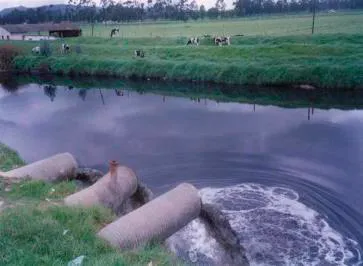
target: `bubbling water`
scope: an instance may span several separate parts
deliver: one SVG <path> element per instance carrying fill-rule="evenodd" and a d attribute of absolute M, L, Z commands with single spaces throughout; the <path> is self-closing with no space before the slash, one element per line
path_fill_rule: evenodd
<path fill-rule="evenodd" d="M 203 202 L 217 205 L 227 216 L 233 229 L 238 233 L 241 243 L 244 247 L 251 265 L 362 265 L 362 261 L 359 244 L 353 240 L 345 237 L 329 225 L 327 218 L 302 203 L 297 192 L 289 188 L 268 186 L 251 183 L 246 183 L 235 186 L 220 188 L 205 188 L 199 191 Z M 207 230 L 200 221 L 195 220 L 171 238 L 172 246 L 176 249 L 182 248 L 186 251 L 190 261 L 198 265 L 217 265 L 222 262 L 223 251 L 216 241 L 208 235 Z"/>

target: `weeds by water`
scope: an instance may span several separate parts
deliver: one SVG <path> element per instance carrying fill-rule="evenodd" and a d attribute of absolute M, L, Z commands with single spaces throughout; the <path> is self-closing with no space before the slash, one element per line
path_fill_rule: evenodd
<path fill-rule="evenodd" d="M 8 171 L 14 168 L 24 165 L 25 163 L 20 157 L 18 153 L 1 143 L 0 144 L 0 171 Z"/>
<path fill-rule="evenodd" d="M 0 264 L 12 266 L 44 265 L 64 265 L 79 256 L 86 256 L 83 265 L 112 266 L 147 265 L 151 260 L 157 265 L 180 265 L 161 245 L 148 245 L 133 251 L 122 251 L 111 247 L 95 235 L 102 227 L 116 219 L 110 210 L 102 207 L 84 208 L 74 208 L 63 206 L 62 199 L 66 196 L 76 191 L 75 183 L 66 181 L 52 184 L 41 181 L 25 181 L 13 184 L 5 191 L 4 186 L 0 178 L 0 201 L 5 201 L 6 208 L 0 212 Z M 3 171 L 25 164 L 17 153 L 4 145 L 0 143 L 0 166 Z"/>
<path fill-rule="evenodd" d="M 189 80 L 230 84 L 274 85 L 309 84 L 320 87 L 339 88 L 352 88 L 361 87 L 363 83 L 363 63 L 359 58 L 363 58 L 363 35 L 331 34 L 333 35 L 320 35 L 311 37 L 301 36 L 266 37 L 235 37 L 231 47 L 215 47 L 211 40 L 205 39 L 199 47 L 186 47 L 183 41 L 178 38 L 136 38 L 127 40 L 127 46 L 124 40 L 118 39 L 88 38 L 74 39 L 70 41 L 71 45 L 82 43 L 82 54 L 74 53 L 68 56 L 56 54 L 48 58 L 29 55 L 21 56 L 16 59 L 16 68 L 20 71 L 28 71 L 35 70 L 46 64 L 52 73 L 75 75 L 94 75 L 148 78 L 175 80 Z M 133 58 L 133 50 L 140 48 L 145 51 L 145 59 Z M 16 43 L 26 49 L 27 43 Z M 57 41 L 52 46 L 60 45 Z"/>

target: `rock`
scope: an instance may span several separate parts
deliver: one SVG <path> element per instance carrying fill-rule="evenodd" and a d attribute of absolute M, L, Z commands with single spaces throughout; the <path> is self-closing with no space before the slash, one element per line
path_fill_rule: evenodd
<path fill-rule="evenodd" d="M 115 211 L 118 216 L 122 216 L 140 207 L 153 199 L 154 196 L 151 190 L 143 183 L 139 180 L 138 179 L 138 184 L 136 192 L 127 200 L 125 202 L 122 206 Z"/>
<path fill-rule="evenodd" d="M 96 183 L 100 178 L 104 176 L 104 174 L 100 171 L 95 169 L 89 168 L 77 168 L 75 172 L 75 179 L 79 180 L 85 183 L 92 184 Z"/>
<path fill-rule="evenodd" d="M 230 225 L 230 224 L 226 216 L 218 208 L 211 204 L 202 204 L 202 208 L 200 216 L 203 221 L 206 225 L 210 233 L 216 240 L 226 251 L 230 257 L 231 263 L 233 265 L 241 265 L 239 266 L 249 265 L 248 259 L 245 254 L 245 250 L 241 244 L 237 234 Z"/>
<path fill-rule="evenodd" d="M 302 84 L 298 86 L 300 89 L 309 90 L 313 90 L 317 89 L 313 86 L 308 84 Z"/>

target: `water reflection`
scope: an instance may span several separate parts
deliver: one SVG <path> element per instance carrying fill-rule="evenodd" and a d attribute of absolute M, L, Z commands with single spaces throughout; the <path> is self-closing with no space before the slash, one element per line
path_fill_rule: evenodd
<path fill-rule="evenodd" d="M 51 102 L 53 102 L 57 95 L 57 91 L 58 87 L 52 84 L 48 84 L 43 86 L 43 90 L 45 95 L 50 98 Z M 113 89 L 115 96 L 120 97 L 124 97 L 125 95 L 130 96 L 130 91 L 123 89 Z M 189 100 L 194 103 L 208 105 L 208 99 L 206 98 L 201 99 L 200 97 L 189 97 Z M 314 104 L 311 100 L 307 109 L 307 120 L 311 120 L 314 114 Z M 79 89 L 75 90 L 78 91 L 78 95 L 82 100 L 86 102 L 87 94 L 90 89 L 84 88 Z M 97 88 L 100 98 L 102 104 L 105 105 L 107 104 L 104 95 L 104 91 L 109 91 L 109 89 L 105 89 Z M 8 86 L 3 89 L 11 93 L 15 93 L 20 87 L 15 86 L 11 90 Z M 252 112 L 256 113 L 256 103 L 254 100 L 251 105 L 252 105 Z M 167 97 L 161 94 L 162 102 L 165 103 Z M 71 91 L 75 88 L 72 86 L 68 86 L 65 90 Z M 142 95 L 146 92 L 138 90 L 138 95 Z M 218 104 L 221 102 L 217 99 L 214 103 Z"/>
<path fill-rule="evenodd" d="M 360 195 L 363 184 L 363 110 L 359 100 L 337 93 L 324 98 L 321 92 L 297 92 L 298 96 L 278 90 L 245 91 L 229 90 L 225 93 L 203 91 L 187 87 L 171 87 L 164 91 L 162 86 L 144 85 L 144 89 L 125 84 L 114 84 L 106 88 L 100 85 L 90 89 L 66 83 L 47 82 L 40 84 L 18 84 L 19 90 L 0 90 L 0 141 L 16 148 L 28 163 L 61 152 L 68 151 L 75 155 L 82 165 L 106 170 L 108 160 L 115 159 L 135 169 L 137 173 L 156 193 L 160 193 L 183 181 L 191 182 L 200 188 L 208 186 L 228 186 L 247 182 L 290 187 L 297 191 L 308 206 L 312 206 L 328 216 L 341 231 L 348 227 L 347 231 L 363 242 L 361 219 L 351 219 L 357 211 L 363 214 L 363 200 Z M 245 103 L 224 102 L 234 99 Z M 278 107 L 274 102 L 287 108 Z M 322 194 L 320 187 L 327 191 Z M 308 93 L 315 93 L 311 98 Z"/>
<path fill-rule="evenodd" d="M 44 93 L 44 94 L 50 98 L 51 102 L 53 102 L 56 96 L 57 87 L 54 85 L 46 85 L 43 87 Z"/>
<path fill-rule="evenodd" d="M 84 101 L 85 101 L 87 94 L 87 89 L 80 89 L 78 93 L 79 97 Z"/>

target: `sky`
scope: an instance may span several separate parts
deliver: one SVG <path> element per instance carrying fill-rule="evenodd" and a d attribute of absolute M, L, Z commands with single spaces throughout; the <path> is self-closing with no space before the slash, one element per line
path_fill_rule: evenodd
<path fill-rule="evenodd" d="M 43 5 L 67 3 L 69 1 L 59 0 L 54 1 L 44 0 L 15 0 L 11 1 L 5 0 L 0 0 L 0 10 L 10 7 L 19 6 L 21 5 L 27 7 L 35 7 Z M 204 4 L 207 8 L 209 8 L 215 5 L 215 0 L 197 0 L 198 5 Z M 227 7 L 231 7 L 233 2 L 233 0 L 225 0 Z"/>

